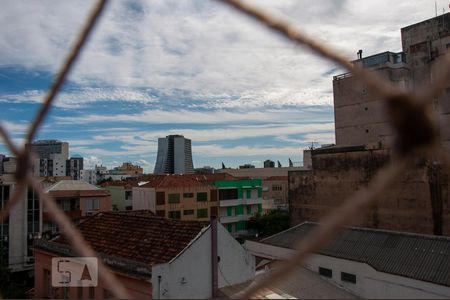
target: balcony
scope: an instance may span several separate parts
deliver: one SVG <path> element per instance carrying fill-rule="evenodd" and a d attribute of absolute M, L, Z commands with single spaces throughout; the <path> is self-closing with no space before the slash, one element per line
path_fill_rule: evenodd
<path fill-rule="evenodd" d="M 262 202 L 262 198 L 252 198 L 248 199 L 243 199 L 242 204 L 251 205 L 257 204 L 261 204 Z"/>
<path fill-rule="evenodd" d="M 219 206 L 221 207 L 225 207 L 241 205 L 242 203 L 242 199 L 232 199 L 230 200 L 220 200 L 219 202 Z"/>
<path fill-rule="evenodd" d="M 234 223 L 240 221 L 242 216 L 222 216 L 224 217 L 220 217 L 220 223 L 225 224 L 230 223 Z"/>

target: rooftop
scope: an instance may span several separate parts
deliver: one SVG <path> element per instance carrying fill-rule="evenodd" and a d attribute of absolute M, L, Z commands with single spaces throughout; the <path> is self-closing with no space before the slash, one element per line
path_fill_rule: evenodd
<path fill-rule="evenodd" d="M 94 250 L 100 254 L 112 257 L 116 257 L 141 263 L 152 266 L 151 265 L 168 262 L 189 245 L 191 241 L 195 239 L 209 223 L 194 221 L 183 221 L 168 219 L 156 216 L 152 213 L 147 211 L 131 211 L 129 212 L 101 212 L 89 218 L 77 225 L 77 228 Z M 53 241 L 59 244 L 69 244 L 63 235 Z"/>
<path fill-rule="evenodd" d="M 317 273 L 298 266 L 292 274 L 281 282 L 267 286 L 256 293 L 253 298 L 260 299 L 354 299 L 358 297 L 336 286 L 321 278 Z M 245 283 L 221 288 L 220 291 L 226 296 L 232 298 L 234 294 L 239 293 L 253 283 L 253 280 Z M 259 281 L 270 274 L 264 272 L 256 275 L 255 282 Z"/>
<path fill-rule="evenodd" d="M 58 182 L 57 182 L 46 189 L 46 192 L 57 191 L 70 191 L 89 190 L 99 190 L 99 188 L 93 185 L 81 180 L 62 180 Z"/>
<path fill-rule="evenodd" d="M 316 253 L 346 259 L 368 264 L 378 271 L 447 286 L 450 286 L 450 241 L 450 237 L 416 234 L 393 231 L 348 227 L 324 248 Z M 320 224 L 306 222 L 262 240 L 261 243 L 292 249 L 308 234 Z"/>

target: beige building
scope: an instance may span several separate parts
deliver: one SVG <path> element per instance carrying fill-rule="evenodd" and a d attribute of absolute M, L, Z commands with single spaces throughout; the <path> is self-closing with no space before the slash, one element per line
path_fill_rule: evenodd
<path fill-rule="evenodd" d="M 132 188 L 132 204 L 133 210 L 150 210 L 156 213 L 156 215 L 173 219 L 206 221 L 210 219 L 211 215 L 217 216 L 218 212 L 217 210 L 218 204 L 217 188 L 205 182 L 199 181 L 192 177 L 180 175 L 160 175 L 156 176 L 146 177 L 144 181 Z"/>

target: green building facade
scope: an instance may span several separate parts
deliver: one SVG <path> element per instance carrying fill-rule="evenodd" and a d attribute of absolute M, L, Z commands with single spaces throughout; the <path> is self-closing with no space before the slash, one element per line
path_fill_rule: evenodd
<path fill-rule="evenodd" d="M 220 222 L 227 228 L 229 232 L 236 236 L 249 234 L 247 227 L 247 224 L 250 218 L 256 214 L 262 212 L 262 181 L 259 179 L 244 179 L 240 180 L 221 180 L 214 183 L 218 190 L 219 208 L 219 214 Z"/>

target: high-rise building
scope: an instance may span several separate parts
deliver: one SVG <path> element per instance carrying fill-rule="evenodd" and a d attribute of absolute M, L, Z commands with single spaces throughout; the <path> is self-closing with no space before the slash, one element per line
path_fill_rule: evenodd
<path fill-rule="evenodd" d="M 181 135 L 170 135 L 165 138 L 158 138 L 158 150 L 156 163 L 154 171 L 154 174 L 179 174 L 194 173 L 192 159 L 191 140 L 185 138 Z"/>
<path fill-rule="evenodd" d="M 41 176 L 45 177 L 50 176 L 66 176 L 66 161 L 69 155 L 69 143 L 56 140 L 42 140 L 31 143 L 31 150 L 38 156 L 34 163 L 34 174 L 37 176 Z"/>
<path fill-rule="evenodd" d="M 76 180 L 80 180 L 80 171 L 83 170 L 83 157 L 79 156 L 80 155 L 75 155 L 66 161 L 66 176 L 70 176 L 72 179 Z"/>

